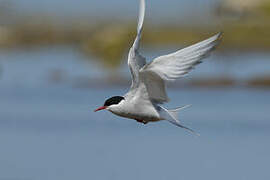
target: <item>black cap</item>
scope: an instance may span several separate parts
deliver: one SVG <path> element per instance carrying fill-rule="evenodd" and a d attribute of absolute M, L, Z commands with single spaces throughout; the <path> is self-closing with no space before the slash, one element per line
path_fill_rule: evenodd
<path fill-rule="evenodd" d="M 119 104 L 123 99 L 124 101 L 124 97 L 120 96 L 116 96 L 112 97 L 106 100 L 104 104 L 104 106 L 108 106 L 116 104 Z"/>

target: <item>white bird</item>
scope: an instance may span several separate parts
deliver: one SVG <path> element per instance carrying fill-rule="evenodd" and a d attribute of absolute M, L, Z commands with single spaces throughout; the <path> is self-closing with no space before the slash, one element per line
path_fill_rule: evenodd
<path fill-rule="evenodd" d="M 178 112 L 188 106 L 177 108 L 172 110 L 168 110 L 160 105 L 169 101 L 166 91 L 165 82 L 168 81 L 173 81 L 184 76 L 193 69 L 195 65 L 200 64 L 202 59 L 206 57 L 217 45 L 222 34 L 220 33 L 208 39 L 186 48 L 180 50 L 173 53 L 155 58 L 152 62 L 147 63 L 145 58 L 139 53 L 139 46 L 145 14 L 145 0 L 140 0 L 140 8 L 138 21 L 137 34 L 136 38 L 129 52 L 128 59 L 128 65 L 130 69 L 132 77 L 132 83 L 129 92 L 123 96 L 115 96 L 106 100 L 103 106 L 95 110 L 95 112 L 105 109 L 116 115 L 127 118 L 136 120 L 141 123 L 147 124 L 149 122 L 155 122 L 163 120 L 166 120 L 177 126 L 188 130 L 194 132 L 193 130 L 182 125 L 178 119 Z"/>

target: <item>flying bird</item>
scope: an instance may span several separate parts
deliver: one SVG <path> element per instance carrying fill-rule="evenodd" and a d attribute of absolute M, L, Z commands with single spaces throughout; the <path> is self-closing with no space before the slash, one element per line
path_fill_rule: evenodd
<path fill-rule="evenodd" d="M 221 32 L 212 37 L 196 44 L 177 51 L 173 53 L 155 58 L 154 60 L 148 63 L 146 62 L 146 58 L 139 53 L 139 47 L 142 31 L 145 13 L 145 0 L 140 0 L 140 7 L 137 30 L 137 35 L 133 44 L 129 51 L 128 60 L 128 64 L 132 78 L 132 83 L 129 91 L 123 96 L 115 96 L 110 98 L 105 101 L 104 105 L 95 110 L 95 112 L 102 110 L 107 110 L 118 116 L 136 120 L 141 123 L 147 124 L 149 122 L 155 122 L 163 120 L 166 120 L 175 125 L 190 131 L 194 133 L 195 132 L 191 129 L 182 125 L 178 118 L 179 111 L 189 106 L 185 106 L 169 110 L 161 106 L 163 104 L 169 102 L 169 99 L 166 92 L 166 81 L 173 81 L 184 76 L 192 70 L 197 65 L 201 63 L 203 59 L 209 55 L 212 50 L 217 46 L 221 38 Z"/>

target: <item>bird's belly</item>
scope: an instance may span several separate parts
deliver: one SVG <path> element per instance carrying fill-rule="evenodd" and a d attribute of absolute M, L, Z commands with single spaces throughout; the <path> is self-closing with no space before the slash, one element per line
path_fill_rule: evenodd
<path fill-rule="evenodd" d="M 155 122 L 161 120 L 160 118 L 156 116 L 152 116 L 141 114 L 136 114 L 128 113 L 130 114 L 125 113 L 127 114 L 123 114 L 113 113 L 115 114 L 122 117 L 131 119 L 140 120 L 146 121 L 149 122 Z"/>
<path fill-rule="evenodd" d="M 137 109 L 136 111 L 132 109 L 128 111 L 126 110 L 125 112 L 125 110 L 117 112 L 111 112 L 114 113 L 116 115 L 126 118 L 138 120 L 141 120 L 149 122 L 153 122 L 161 120 L 161 119 L 158 112 L 153 108 L 151 109 Z"/>

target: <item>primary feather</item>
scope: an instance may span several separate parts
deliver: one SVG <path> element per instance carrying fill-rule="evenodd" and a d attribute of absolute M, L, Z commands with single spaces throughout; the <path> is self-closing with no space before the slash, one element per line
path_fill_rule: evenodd
<path fill-rule="evenodd" d="M 196 65 L 200 63 L 203 58 L 204 58 L 215 48 L 219 41 L 218 41 L 221 35 L 221 33 L 218 34 L 208 39 L 191 46 L 180 50 L 171 54 L 161 56 L 155 59 L 151 62 L 145 66 L 143 67 L 142 72 L 153 72 L 157 74 L 164 80 L 175 80 L 179 78 L 184 76 L 186 74 Z"/>
<path fill-rule="evenodd" d="M 130 69 L 132 77 L 132 81 L 131 90 L 132 90 L 138 87 L 139 83 L 139 71 L 146 63 L 146 62 L 145 58 L 141 55 L 140 55 L 138 51 L 139 49 L 139 44 L 140 42 L 142 29 L 144 20 L 145 12 L 145 0 L 140 0 L 140 8 L 138 22 L 137 31 L 137 35 L 134 42 L 132 47 L 130 49 L 128 59 L 128 65 Z"/>
<path fill-rule="evenodd" d="M 209 55 L 209 54 L 217 45 L 222 34 L 220 33 L 208 39 L 173 53 L 167 55 L 161 56 L 155 59 L 151 62 L 147 64 L 141 69 L 139 74 L 147 89 L 147 91 L 151 100 L 157 103 L 161 103 L 168 102 L 168 99 L 165 87 L 165 81 L 172 81 L 182 77 L 192 70 L 197 64 L 201 63 L 202 59 Z"/>

